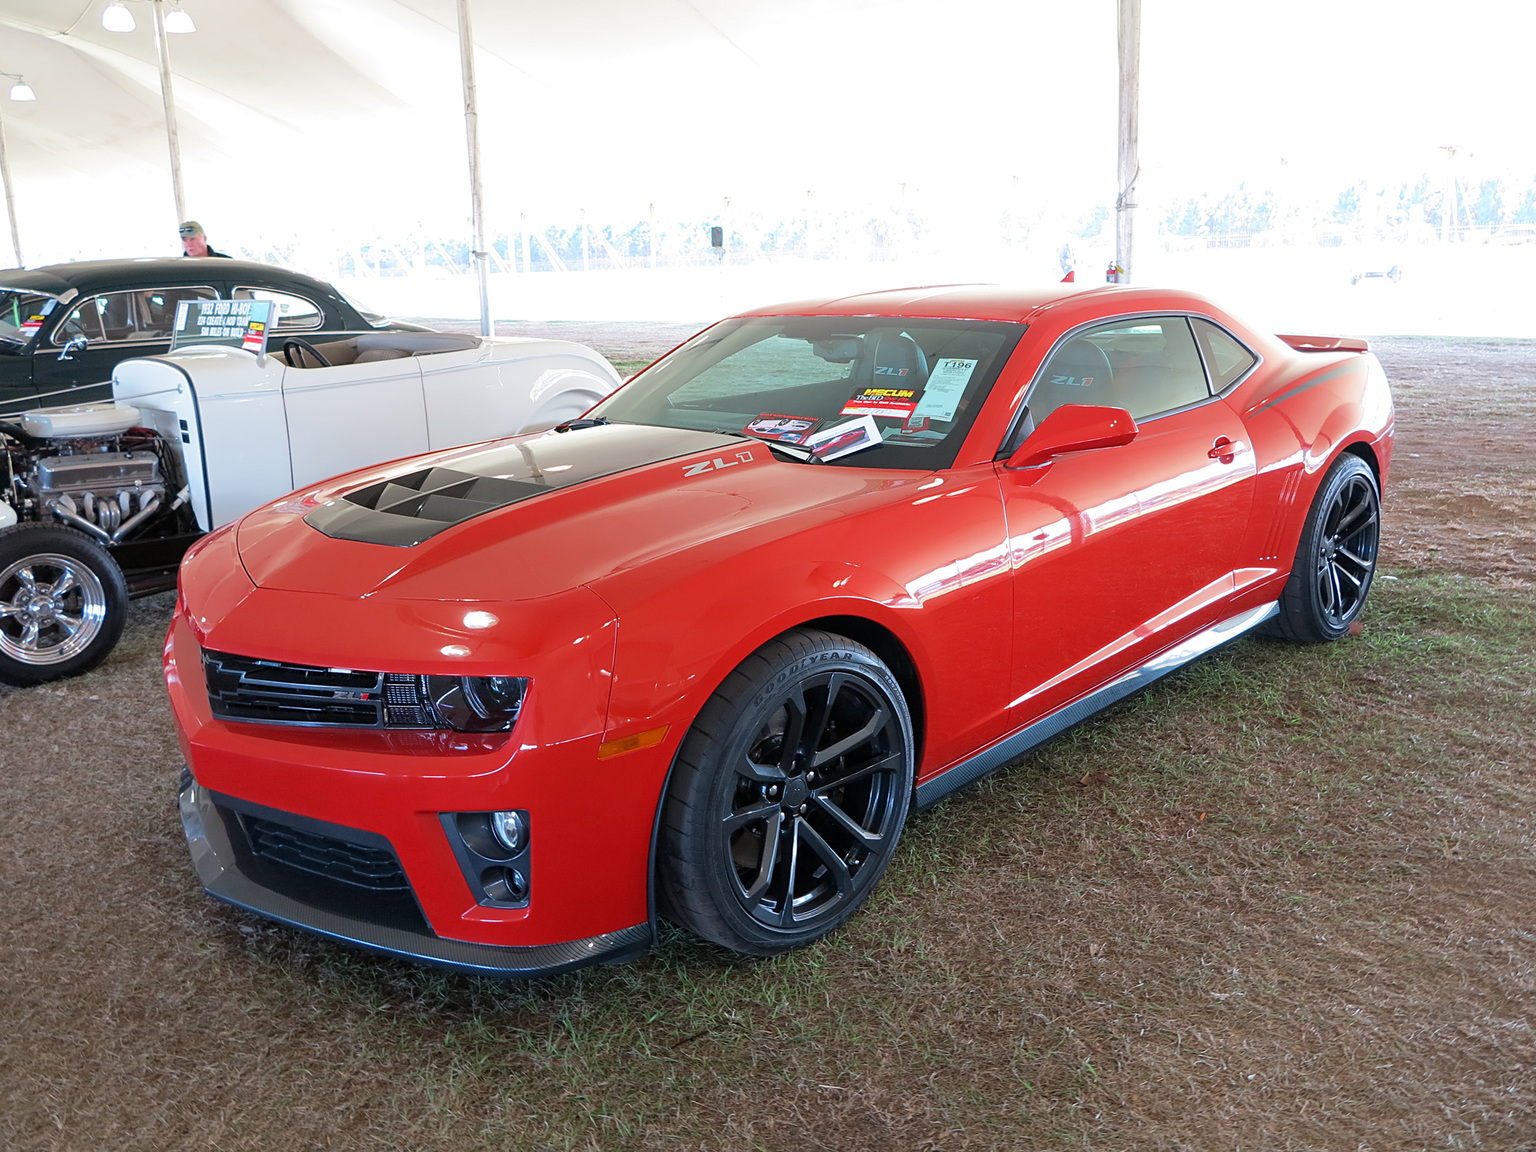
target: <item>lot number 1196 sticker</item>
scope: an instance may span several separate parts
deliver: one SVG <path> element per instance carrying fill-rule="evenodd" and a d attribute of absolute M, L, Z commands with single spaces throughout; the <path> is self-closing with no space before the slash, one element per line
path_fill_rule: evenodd
<path fill-rule="evenodd" d="M 934 366 L 920 400 L 916 406 L 914 415 L 947 422 L 953 419 L 963 393 L 979 361 L 975 359 L 955 358 L 940 358 Z"/>

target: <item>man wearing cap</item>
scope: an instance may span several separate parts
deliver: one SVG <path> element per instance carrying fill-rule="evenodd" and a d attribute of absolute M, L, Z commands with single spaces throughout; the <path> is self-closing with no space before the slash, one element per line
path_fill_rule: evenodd
<path fill-rule="evenodd" d="M 202 226 L 194 219 L 182 223 L 178 230 L 183 244 L 184 256 L 193 257 L 212 257 L 229 258 L 227 254 L 214 250 L 208 245 Z"/>

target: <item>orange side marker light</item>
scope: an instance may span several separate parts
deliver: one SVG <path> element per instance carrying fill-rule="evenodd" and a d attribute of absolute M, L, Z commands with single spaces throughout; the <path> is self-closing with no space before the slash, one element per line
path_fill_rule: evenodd
<path fill-rule="evenodd" d="M 645 732 L 605 742 L 598 748 L 597 757 L 601 760 L 608 759 L 657 745 L 663 741 L 669 729 L 668 724 Z"/>

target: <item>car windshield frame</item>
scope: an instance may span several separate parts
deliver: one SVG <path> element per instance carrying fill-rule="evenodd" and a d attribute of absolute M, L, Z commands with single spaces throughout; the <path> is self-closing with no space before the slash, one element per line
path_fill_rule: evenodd
<path fill-rule="evenodd" d="M 46 319 L 61 302 L 58 296 L 37 290 L 0 285 L 0 339 L 6 346 L 15 349 L 24 347 L 31 342 L 46 323 Z M 41 316 L 41 323 L 31 332 L 24 332 L 25 320 L 18 324 L 11 325 L 10 317 L 19 316 L 22 311 L 27 312 L 29 320 L 32 316 Z M 24 308 L 18 307 L 19 303 L 27 299 L 36 300 L 37 304 Z"/>
<path fill-rule="evenodd" d="M 361 317 L 367 324 L 376 329 L 388 328 L 392 323 L 391 318 L 361 302 L 355 297 L 333 284 L 329 286 L 334 295 L 343 302 Z M 289 290 L 272 288 L 271 291 L 287 291 Z M 289 291 L 291 295 L 297 293 Z"/>
<path fill-rule="evenodd" d="M 609 421 L 716 432 L 804 449 L 801 440 L 872 417 L 883 438 L 880 444 L 822 461 L 831 465 L 931 472 L 952 467 L 980 411 L 1027 328 L 1022 322 L 946 317 L 784 314 L 733 318 L 712 326 L 632 378 L 587 415 Z M 770 379 L 752 375 L 753 350 L 764 350 L 777 373 Z M 818 422 L 808 434 L 788 422 L 804 417 Z M 696 390 L 691 403 L 672 402 L 691 385 Z M 775 429 L 760 436 L 747 428 L 760 422 Z M 748 391 L 730 391 L 730 384 L 762 382 Z M 744 407 L 723 408 L 721 401 L 750 400 Z M 802 357 L 789 358 L 801 341 L 807 346 Z M 800 439 L 776 438 L 791 427 Z M 824 379 L 813 379 L 824 366 Z"/>

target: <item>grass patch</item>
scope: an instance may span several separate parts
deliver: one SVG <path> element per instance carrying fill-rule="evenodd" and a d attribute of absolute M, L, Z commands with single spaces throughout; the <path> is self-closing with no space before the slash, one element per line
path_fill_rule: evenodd
<path fill-rule="evenodd" d="M 446 975 L 346 950 L 213 904 L 197 891 L 170 805 L 178 760 L 150 658 L 163 619 L 147 608 L 134 620 L 114 697 L 102 672 L 54 690 L 9 695 L 3 733 L 67 723 L 89 706 L 139 718 L 132 755 L 46 756 L 3 780 L 5 1035 L 0 1040 L 0 1146 L 22 1148 L 714 1149 L 1518 1147 L 1533 1129 L 1533 976 L 1532 731 L 1536 613 L 1527 598 L 1459 578 L 1406 569 L 1377 584 L 1362 637 L 1318 648 L 1247 638 L 1162 681 L 910 823 L 897 859 L 867 910 L 829 942 L 770 962 L 733 959 L 673 931 L 640 963 L 530 983 Z"/>

